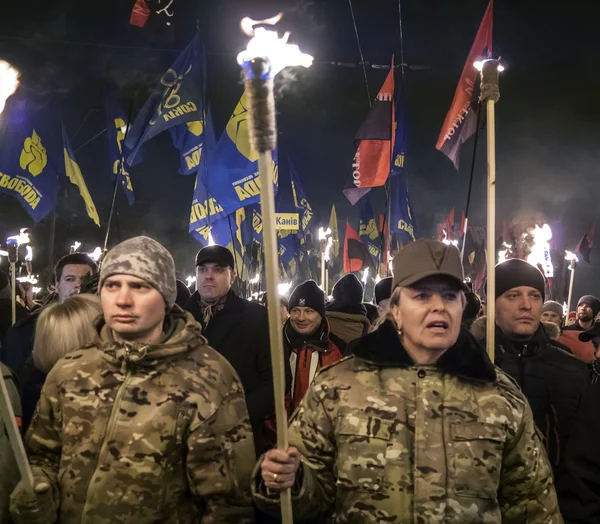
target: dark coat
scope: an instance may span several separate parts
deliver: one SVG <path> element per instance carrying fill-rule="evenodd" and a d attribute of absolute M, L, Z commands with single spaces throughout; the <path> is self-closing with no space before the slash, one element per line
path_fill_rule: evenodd
<path fill-rule="evenodd" d="M 203 318 L 198 291 L 195 291 L 185 307 L 202 326 L 203 335 L 207 338 L 209 345 L 227 359 L 238 375 L 244 388 L 247 405 L 258 453 L 262 451 L 262 423 L 274 413 L 274 397 L 267 309 L 260 305 L 240 298 L 230 291 L 224 309 L 216 312 L 207 326 L 203 325 Z"/>
<path fill-rule="evenodd" d="M 589 392 L 581 406 L 578 419 L 568 444 L 565 461 L 565 472 L 557 481 L 557 489 L 559 496 L 561 510 L 566 524 L 600 524 L 600 447 L 598 443 L 600 432 L 600 382 L 590 388 Z"/>
<path fill-rule="evenodd" d="M 31 355 L 24 365 L 19 376 L 19 383 L 21 387 L 21 399 L 23 415 L 23 434 L 27 431 L 40 398 L 42 389 L 46 379 L 47 374 L 36 368 Z"/>
<path fill-rule="evenodd" d="M 0 298 L 0 360 L 3 360 L 2 355 L 6 352 L 2 349 L 5 347 L 5 340 L 8 332 L 12 325 L 12 298 Z M 19 303 L 17 301 L 16 308 L 16 321 L 18 322 L 23 318 L 28 315 L 29 311 Z"/>
<path fill-rule="evenodd" d="M 530 339 L 519 341 L 510 338 L 496 327 L 496 341 L 495 364 L 516 381 L 529 401 L 536 424 L 545 437 L 547 452 L 555 473 L 558 476 L 562 467 L 567 444 L 577 417 L 581 403 L 590 385 L 590 376 L 586 364 L 575 357 L 558 348 L 547 335 L 542 326 Z"/>
<path fill-rule="evenodd" d="M 24 317 L 8 330 L 6 337 L 6 342 L 2 350 L 2 361 L 18 375 L 20 374 L 26 362 L 33 350 L 33 345 L 35 334 L 35 328 L 38 317 L 43 308 L 41 308 Z"/>

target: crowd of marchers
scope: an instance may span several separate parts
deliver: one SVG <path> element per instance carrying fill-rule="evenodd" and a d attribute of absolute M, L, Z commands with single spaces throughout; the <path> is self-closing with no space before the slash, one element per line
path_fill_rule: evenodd
<path fill-rule="evenodd" d="M 297 286 L 289 297 L 267 297 L 263 304 L 243 299 L 235 293 L 234 255 L 223 246 L 204 247 L 196 256 L 196 292 L 177 280 L 174 259 L 162 245 L 147 237 L 135 237 L 107 252 L 99 268 L 86 254 L 72 253 L 60 259 L 55 268 L 55 291 L 41 306 L 26 298 L 18 307 L 18 320 L 13 326 L 10 280 L 0 271 L 0 365 L 33 474 L 33 492 L 22 481 L 4 426 L 8 421 L 0 420 L 0 523 L 278 523 L 281 491 L 291 488 L 294 523 L 600 523 L 600 380 L 600 300 L 587 294 L 578 301 L 576 318 L 569 325 L 560 304 L 545 300 L 546 281 L 537 267 L 515 258 L 495 266 L 495 362 L 486 351 L 486 306 L 464 280 L 460 254 L 454 246 L 423 239 L 403 247 L 393 259 L 393 276 L 376 283 L 374 304 L 363 303 L 363 284 L 351 273 L 335 284 L 330 298 L 312 279 Z M 267 306 L 281 309 L 289 440 L 288 450 L 275 449 L 276 426 Z"/>

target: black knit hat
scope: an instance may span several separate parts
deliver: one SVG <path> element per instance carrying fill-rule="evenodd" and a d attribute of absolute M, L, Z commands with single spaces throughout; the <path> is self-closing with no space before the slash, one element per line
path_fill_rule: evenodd
<path fill-rule="evenodd" d="M 538 268 L 523 260 L 519 259 L 510 259 L 495 266 L 496 283 L 495 288 L 496 298 L 498 298 L 506 292 L 511 289 L 523 286 L 529 286 L 541 292 L 543 301 L 545 297 L 545 278 Z"/>
<path fill-rule="evenodd" d="M 392 289 L 392 285 L 393 277 L 388 277 L 381 280 L 376 284 L 374 289 L 375 299 L 375 303 L 378 305 L 384 300 L 391 298 Z"/>
<path fill-rule="evenodd" d="M 350 273 L 341 278 L 335 285 L 332 292 L 333 300 L 336 302 L 346 304 L 362 304 L 363 300 L 363 287 L 361 283 L 354 274 Z"/>
<path fill-rule="evenodd" d="M 580 298 L 578 302 L 577 307 L 578 307 L 583 303 L 587 305 L 592 309 L 593 315 L 595 318 L 600 312 L 600 300 L 592 295 L 585 295 Z"/>
<path fill-rule="evenodd" d="M 289 312 L 295 307 L 309 307 L 315 310 L 323 317 L 325 317 L 325 296 L 323 291 L 319 288 L 314 280 L 309 280 L 295 288 L 290 297 L 289 302 Z"/>

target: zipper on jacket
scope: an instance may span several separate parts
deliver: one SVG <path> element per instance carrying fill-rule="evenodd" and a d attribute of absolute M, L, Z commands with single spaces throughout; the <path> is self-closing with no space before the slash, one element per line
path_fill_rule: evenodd
<path fill-rule="evenodd" d="M 108 451 L 108 444 L 112 433 L 116 424 L 116 420 L 119 414 L 119 405 L 131 375 L 131 370 L 127 370 L 127 361 L 128 360 L 124 360 L 120 370 L 126 369 L 125 379 L 119 388 L 112 407 L 105 434 L 100 450 L 97 461 L 86 492 L 86 497 L 84 507 L 81 516 L 82 520 L 84 517 L 89 503 L 90 489 L 94 482 L 94 479 L 97 473 L 99 465 L 101 465 Z M 126 346 L 126 359 L 129 357 L 129 350 Z"/>
<path fill-rule="evenodd" d="M 522 348 L 521 352 L 518 353 L 519 365 L 519 372 L 521 388 L 524 392 L 525 390 L 525 369 L 524 356 L 527 351 L 527 344 L 525 344 Z"/>

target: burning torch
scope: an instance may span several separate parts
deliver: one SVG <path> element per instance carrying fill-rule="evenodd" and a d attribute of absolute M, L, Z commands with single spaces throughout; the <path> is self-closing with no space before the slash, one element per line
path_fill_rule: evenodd
<path fill-rule="evenodd" d="M 566 260 L 570 262 L 569 269 L 571 273 L 570 276 L 570 280 L 568 296 L 567 309 L 566 317 L 568 318 L 568 315 L 570 311 L 572 300 L 575 272 L 576 265 L 578 261 L 578 258 L 576 254 L 569 251 L 566 251 L 565 261 Z"/>
<path fill-rule="evenodd" d="M 487 255 L 487 287 L 486 291 L 487 305 L 487 349 L 490 359 L 494 362 L 495 348 L 495 252 L 495 233 L 496 193 L 495 128 L 495 103 L 500 99 L 499 86 L 499 73 L 504 69 L 496 59 L 490 59 L 474 63 L 474 67 L 480 71 L 481 79 L 481 85 L 480 104 L 486 103 L 487 117 Z"/>
<path fill-rule="evenodd" d="M 326 230 L 321 226 L 318 231 L 319 240 L 320 244 L 321 258 L 321 287 L 327 295 L 328 278 L 327 271 L 327 263 L 329 260 L 329 251 L 331 247 L 332 243 L 332 233 L 330 227 Z"/>
<path fill-rule="evenodd" d="M 281 14 L 269 20 L 257 22 L 245 17 L 240 24 L 243 32 L 252 37 L 248 44 L 247 49 L 239 54 L 237 59 L 244 72 L 245 80 L 245 87 L 248 103 L 250 145 L 258 154 L 258 166 L 259 170 L 267 292 L 268 297 L 278 297 L 278 254 L 275 221 L 275 212 L 272 159 L 272 152 L 276 147 L 276 137 L 275 104 L 273 87 L 275 75 L 285 67 L 300 65 L 308 68 L 312 63 L 313 58 L 309 55 L 301 53 L 298 47 L 287 43 L 289 32 L 280 39 L 276 31 L 271 31 L 262 27 L 254 28 L 259 23 L 274 25 L 281 18 Z M 270 346 L 274 384 L 275 408 L 277 431 L 277 445 L 280 450 L 288 450 L 287 430 L 287 416 L 284 399 L 285 390 L 284 356 L 281 326 L 280 309 L 276 300 L 271 300 L 268 308 L 270 337 Z M 282 520 L 283 524 L 293 524 L 291 490 L 287 489 L 280 494 Z"/>

